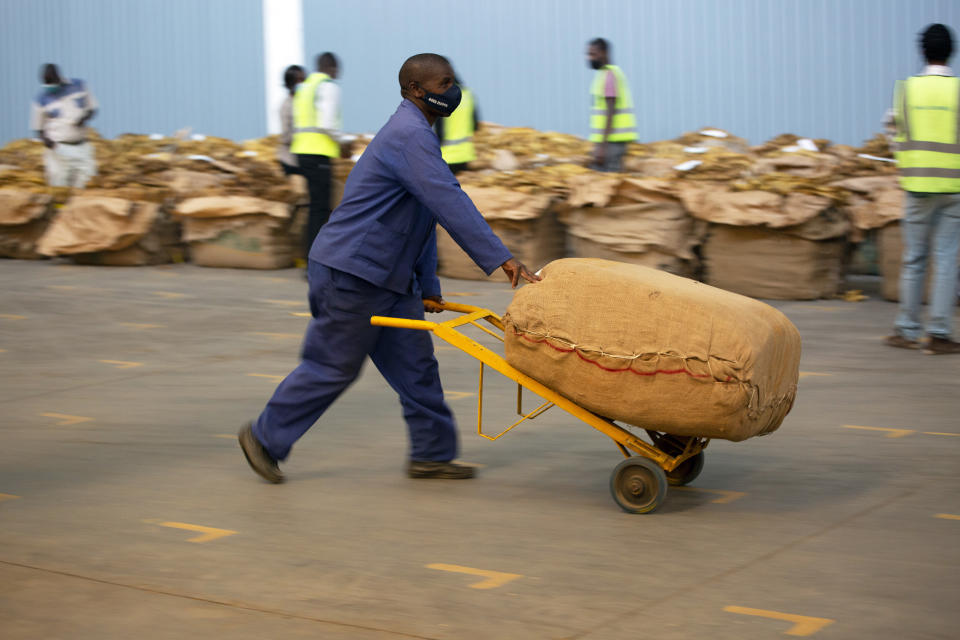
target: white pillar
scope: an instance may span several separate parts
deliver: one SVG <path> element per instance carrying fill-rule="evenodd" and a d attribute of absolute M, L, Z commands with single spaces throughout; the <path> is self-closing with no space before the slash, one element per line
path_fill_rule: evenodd
<path fill-rule="evenodd" d="M 266 113 L 267 130 L 268 134 L 279 133 L 281 129 L 278 110 L 286 95 L 282 82 L 284 68 L 292 64 L 304 64 L 305 59 L 303 39 L 303 19 L 302 0 L 262 0 Z"/>

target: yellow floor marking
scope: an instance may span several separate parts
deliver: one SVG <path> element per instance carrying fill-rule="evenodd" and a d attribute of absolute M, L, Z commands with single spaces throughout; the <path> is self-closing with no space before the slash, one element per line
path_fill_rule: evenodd
<path fill-rule="evenodd" d="M 114 360 L 105 360 L 99 360 L 101 363 L 113 365 L 121 369 L 126 369 L 138 367 L 143 365 L 143 363 L 139 362 L 122 361 Z"/>
<path fill-rule="evenodd" d="M 137 323 L 121 322 L 120 325 L 123 326 L 136 329 L 146 329 L 161 328 L 165 325 L 156 324 L 144 323 Z"/>
<path fill-rule="evenodd" d="M 309 312 L 288 312 L 291 316 L 300 317 L 311 317 L 312 314 Z"/>
<path fill-rule="evenodd" d="M 470 397 L 475 396 L 475 393 L 470 392 L 452 391 L 445 391 L 444 393 L 445 397 L 449 400 L 457 400 Z"/>
<path fill-rule="evenodd" d="M 916 433 L 916 430 L 878 427 L 851 425 L 841 425 L 845 428 L 864 430 L 868 430 L 886 432 L 886 438 L 899 438 Z"/>
<path fill-rule="evenodd" d="M 307 304 L 305 301 L 299 300 L 290 300 L 270 299 L 266 299 L 263 301 L 273 304 L 284 306 L 303 306 Z"/>
<path fill-rule="evenodd" d="M 230 434 L 214 434 L 214 436 L 212 437 L 221 438 L 236 439 L 238 435 Z"/>
<path fill-rule="evenodd" d="M 263 276 L 259 279 L 275 282 L 282 282 L 286 283 L 288 282 L 293 282 L 287 278 L 275 277 Z"/>
<path fill-rule="evenodd" d="M 260 332 L 250 332 L 254 335 L 257 335 L 269 337 L 276 339 L 298 339 L 302 337 L 302 334 L 284 333 Z"/>
<path fill-rule="evenodd" d="M 262 374 L 254 373 L 248 373 L 247 376 L 252 377 L 266 378 L 271 380 L 275 382 L 279 382 L 283 380 L 285 376 L 281 375 Z"/>
<path fill-rule="evenodd" d="M 425 565 L 427 568 L 437 570 L 461 573 L 482 577 L 486 579 L 469 585 L 470 588 L 481 589 L 489 589 L 498 587 L 516 579 L 523 577 L 523 575 L 471 568 L 463 566 L 438 563 Z"/>
<path fill-rule="evenodd" d="M 176 299 L 183 298 L 187 296 L 187 294 L 174 292 L 160 291 L 153 291 L 152 294 L 158 296 L 169 299 Z"/>
<path fill-rule="evenodd" d="M 801 379 L 805 377 L 828 377 L 832 375 L 832 374 L 812 372 L 800 371 L 799 374 L 799 378 Z"/>
<path fill-rule="evenodd" d="M 17 499 L 20 497 L 19 496 L 11 494 L 0 493 L 0 502 L 6 501 L 9 500 Z"/>
<path fill-rule="evenodd" d="M 5 353 L 6 351 L 6 349 L 4 349 L 0 348 L 0 353 Z"/>
<path fill-rule="evenodd" d="M 955 520 L 960 520 L 960 515 L 942 513 L 940 514 L 936 514 L 934 517 L 942 519 Z"/>
<path fill-rule="evenodd" d="M 41 413 L 40 416 L 60 419 L 61 421 L 55 424 L 57 426 L 67 426 L 84 422 L 93 421 L 93 418 L 59 413 Z"/>
<path fill-rule="evenodd" d="M 810 636 L 836 621 L 832 619 L 796 615 L 766 610 L 735 606 L 726 606 L 723 610 L 727 612 L 793 622 L 794 626 L 787 631 L 785 635 L 800 636 Z"/>
<path fill-rule="evenodd" d="M 746 492 L 733 491 L 729 490 L 709 489 L 685 486 L 680 486 L 676 487 L 671 487 L 671 491 L 675 490 L 701 492 L 711 493 L 720 495 L 720 497 L 710 501 L 711 503 L 718 504 L 728 504 L 746 495 Z"/>
<path fill-rule="evenodd" d="M 927 435 L 949 436 L 956 437 L 960 437 L 960 433 L 935 432 L 922 432 Z"/>
<path fill-rule="evenodd" d="M 13 314 L 0 314 L 0 319 L 21 320 L 26 318 L 26 316 Z"/>
<path fill-rule="evenodd" d="M 160 522 L 156 523 L 160 526 L 197 532 L 202 535 L 187 539 L 188 542 L 199 543 L 203 543 L 227 536 L 236 534 L 236 531 L 210 527 L 178 522 Z M 154 523 L 153 521 L 144 521 L 147 522 Z"/>
<path fill-rule="evenodd" d="M 451 297 L 466 297 L 477 296 L 481 295 L 480 293 L 470 292 L 452 292 L 450 293 L 445 293 L 444 296 Z"/>

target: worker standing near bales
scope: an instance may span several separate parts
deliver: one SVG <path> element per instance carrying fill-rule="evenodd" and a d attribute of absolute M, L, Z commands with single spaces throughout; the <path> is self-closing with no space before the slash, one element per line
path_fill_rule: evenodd
<path fill-rule="evenodd" d="M 437 54 L 420 54 L 407 59 L 399 73 L 402 101 L 396 112 L 371 141 L 347 179 L 343 199 L 316 240 L 309 255 L 309 300 L 312 316 L 303 344 L 301 364 L 279 386 L 258 419 L 240 430 L 239 442 L 252 469 L 271 483 L 284 481 L 277 463 L 287 457 L 292 446 L 358 376 L 368 356 L 400 397 L 411 443 L 407 472 L 411 478 L 473 478 L 474 468 L 452 462 L 459 450 L 453 416 L 444 399 L 431 338 L 427 332 L 372 326 L 369 318 L 380 315 L 423 320 L 425 308 L 443 302 L 436 272 L 436 224 L 440 224 L 487 275 L 501 267 L 515 287 L 521 278 L 531 282 L 539 281 L 496 237 L 442 159 L 438 139 L 431 127 L 439 117 L 447 117 L 458 107 L 461 93 L 449 63 Z"/>
<path fill-rule="evenodd" d="M 305 70 L 300 65 L 291 65 L 285 70 L 283 79 L 284 85 L 288 92 L 280 108 L 279 113 L 281 125 L 281 131 L 277 153 L 277 159 L 285 175 L 302 174 L 298 166 L 296 156 L 289 150 L 293 140 L 293 101 L 297 86 L 305 80 L 306 76 Z"/>
<path fill-rule="evenodd" d="M 87 139 L 86 124 L 96 113 L 99 104 L 83 80 L 63 78 L 55 64 L 47 64 L 42 67 L 41 78 L 43 90 L 32 103 L 31 116 L 31 128 L 42 141 L 46 148 L 44 156 L 45 171 L 47 183 L 51 186 L 85 187 L 88 180 L 96 174 L 96 164 L 93 147 Z"/>
<path fill-rule="evenodd" d="M 621 69 L 611 63 L 611 46 L 604 38 L 596 38 L 588 43 L 587 60 L 589 66 L 596 71 L 591 87 L 591 108 L 589 140 L 594 143 L 594 159 L 593 168 L 603 171 L 616 172 L 621 170 L 623 157 L 628 143 L 637 140 L 636 124 L 631 93 L 626 78 Z"/>
<path fill-rule="evenodd" d="M 916 349 L 922 348 L 920 338 L 925 332 L 929 340 L 923 352 L 931 355 L 960 354 L 960 344 L 951 338 L 956 298 L 960 244 L 960 100 L 960 78 L 955 77 L 947 63 L 953 52 L 953 39 L 948 27 L 934 23 L 921 34 L 920 45 L 927 64 L 922 74 L 897 83 L 893 108 L 896 127 L 896 158 L 900 173 L 900 183 L 905 192 L 903 230 L 904 247 L 899 288 L 899 312 L 894 325 L 895 333 L 885 339 L 889 346 Z M 920 318 L 922 301 L 926 284 L 927 269 L 932 266 L 933 273 L 927 322 L 923 325 Z"/>
<path fill-rule="evenodd" d="M 474 93 L 462 83 L 459 77 L 455 76 L 455 83 L 460 87 L 462 96 L 460 104 L 454 112 L 447 118 L 438 118 L 435 127 L 440 140 L 442 156 L 455 175 L 468 168 L 468 164 L 477 158 L 473 137 L 475 133 L 479 128 L 479 112 Z"/>
<path fill-rule="evenodd" d="M 304 239 L 305 253 L 309 252 L 318 231 L 327 221 L 330 215 L 332 191 L 332 159 L 350 154 L 342 130 L 341 107 L 341 91 L 335 80 L 339 77 L 340 65 L 335 55 L 328 51 L 317 56 L 316 71 L 298 85 L 293 100 L 293 137 L 290 149 L 296 156 L 301 173 L 307 181 L 310 204 L 306 231 Z"/>

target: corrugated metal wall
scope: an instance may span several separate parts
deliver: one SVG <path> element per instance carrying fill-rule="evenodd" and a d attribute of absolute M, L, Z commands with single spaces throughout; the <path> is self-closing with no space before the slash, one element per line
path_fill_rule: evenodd
<path fill-rule="evenodd" d="M 916 33 L 929 22 L 947 22 L 956 32 L 960 24 L 960 2 L 949 0 L 455 0 L 355 0 L 351 2 L 304 0 L 305 45 L 309 55 L 328 49 L 342 57 L 346 128 L 353 130 L 376 130 L 399 102 L 396 73 L 406 56 L 428 50 L 450 56 L 465 82 L 475 88 L 485 120 L 585 135 L 590 75 L 584 61 L 585 42 L 602 35 L 613 44 L 614 61 L 625 70 L 634 91 L 641 139 L 664 139 L 704 125 L 722 127 L 757 142 L 786 131 L 855 144 L 877 132 L 895 80 L 919 70 Z"/>
<path fill-rule="evenodd" d="M 703 125 L 723 127 L 756 142 L 785 131 L 855 144 L 877 131 L 895 79 L 917 71 L 916 32 L 934 20 L 960 28 L 960 2 L 954 0 L 529 0 L 303 0 L 306 52 L 335 51 L 343 60 L 344 126 L 351 131 L 376 131 L 399 102 L 395 73 L 406 56 L 427 50 L 447 54 L 478 95 L 484 119 L 585 135 L 590 75 L 583 56 L 586 40 L 599 35 L 612 41 L 614 61 L 624 69 L 634 89 L 641 138 L 648 140 L 666 138 Z M 103 105 L 94 123 L 106 136 L 126 132 L 171 132 L 186 125 L 208 134 L 244 139 L 265 133 L 261 0 L 0 0 L 0 69 L 3 79 L 0 101 L 0 142 L 28 135 L 28 104 L 38 90 L 37 69 L 45 61 L 60 62 L 66 74 L 86 78 Z"/>
<path fill-rule="evenodd" d="M 265 131 L 261 0 L 0 0 L 0 72 L 3 76 L 0 97 L 0 141 L 29 136 L 29 103 L 40 89 L 37 70 L 45 62 L 57 62 L 66 76 L 85 78 L 101 104 L 100 114 L 90 123 L 109 137 L 125 132 L 170 133 L 185 126 L 205 134 L 237 138 L 260 136 Z"/>

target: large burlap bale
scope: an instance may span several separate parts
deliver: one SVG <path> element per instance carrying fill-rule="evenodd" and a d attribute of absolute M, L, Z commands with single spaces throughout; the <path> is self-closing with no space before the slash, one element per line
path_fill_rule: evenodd
<path fill-rule="evenodd" d="M 38 243 L 38 251 L 46 256 L 83 254 L 124 250 L 135 245 L 154 229 L 159 216 L 159 205 L 155 203 L 133 201 L 108 195 L 86 194 L 73 197 L 61 208 Z"/>
<path fill-rule="evenodd" d="M 738 227 L 717 224 L 711 225 L 703 249 L 705 281 L 710 285 L 755 298 L 794 300 L 818 299 L 835 295 L 841 287 L 844 244 L 842 239 L 815 240 L 784 232 L 757 227 Z"/>
<path fill-rule="evenodd" d="M 36 250 L 37 243 L 47 228 L 51 218 L 52 204 L 53 199 L 51 195 L 22 189 L 0 189 L 0 258 L 36 259 L 45 257 Z"/>
<path fill-rule="evenodd" d="M 532 194 L 495 187 L 477 187 L 468 185 L 463 188 L 474 202 L 494 232 L 517 259 L 533 270 L 565 255 L 566 249 L 565 230 L 559 220 L 550 195 Z M 444 229 L 437 226 L 438 273 L 445 277 L 474 280 L 508 281 L 502 271 L 498 270 L 488 277 L 456 243 Z"/>
<path fill-rule="evenodd" d="M 519 289 L 504 316 L 506 359 L 511 365 L 594 413 L 644 428 L 680 435 L 741 440 L 776 430 L 792 406 L 797 386 L 801 341 L 795 326 L 780 312 L 763 303 L 667 273 L 635 265 L 592 259 L 558 259 L 543 269 L 543 281 Z"/>

